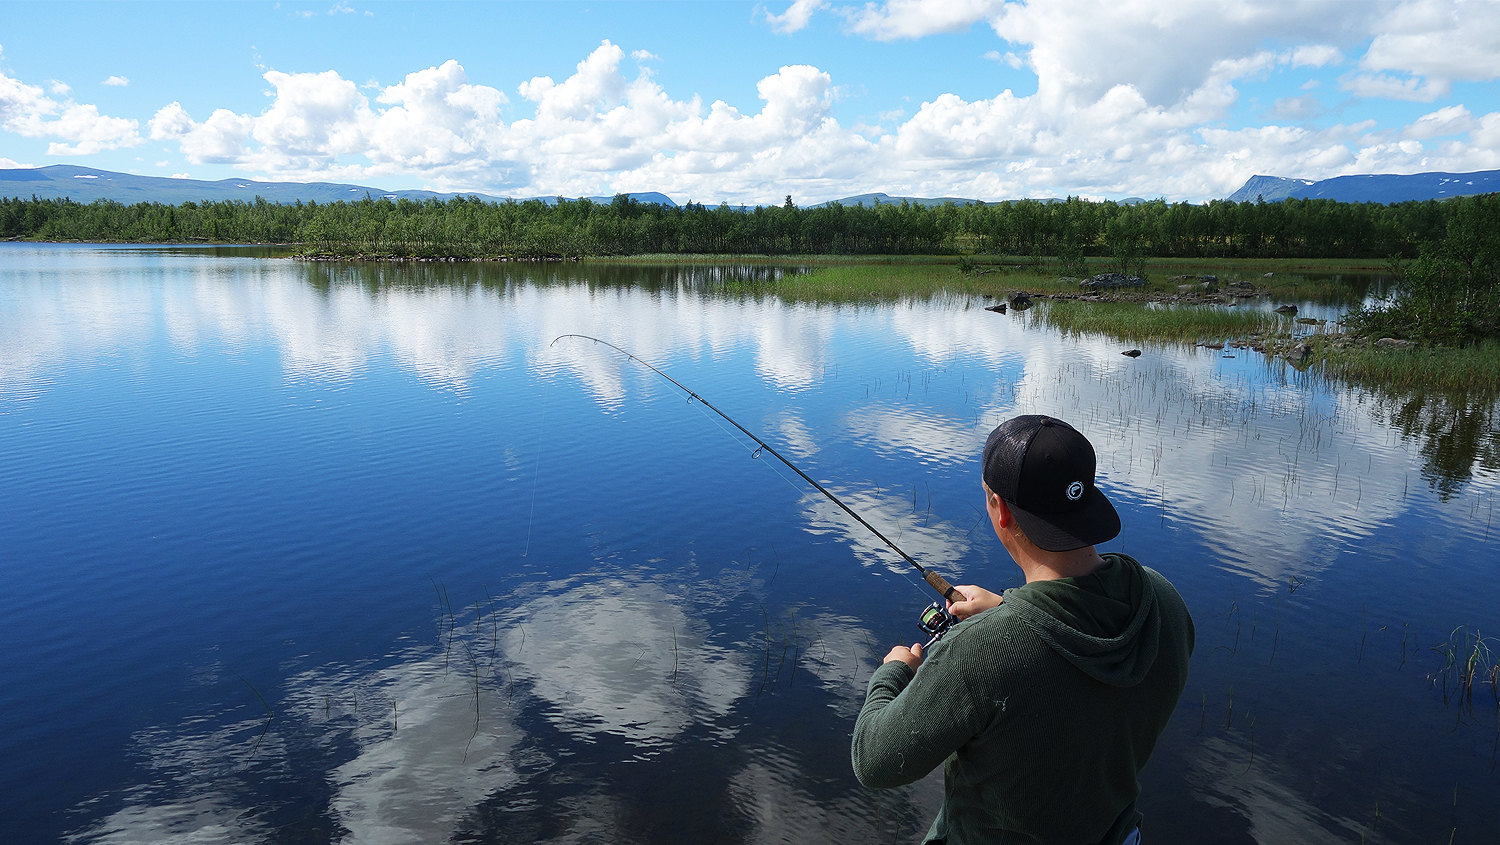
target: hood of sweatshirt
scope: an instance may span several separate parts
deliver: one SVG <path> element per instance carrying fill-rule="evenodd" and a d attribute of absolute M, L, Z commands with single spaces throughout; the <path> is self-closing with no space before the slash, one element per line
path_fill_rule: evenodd
<path fill-rule="evenodd" d="M 1118 687 L 1130 687 L 1142 682 L 1157 657 L 1161 621 L 1153 586 L 1144 568 L 1131 557 L 1120 554 L 1104 554 L 1105 566 L 1086 576 L 1034 582 L 1004 591 L 1004 602 L 1051 648 L 1093 679 Z"/>

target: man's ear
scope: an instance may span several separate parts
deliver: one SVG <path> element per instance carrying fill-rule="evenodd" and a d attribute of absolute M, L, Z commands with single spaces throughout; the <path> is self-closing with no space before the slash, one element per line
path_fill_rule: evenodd
<path fill-rule="evenodd" d="M 995 493 L 988 494 L 993 498 L 991 505 L 996 511 L 998 527 L 1009 528 L 1015 524 L 1014 516 L 1010 510 L 1007 503 Z"/>

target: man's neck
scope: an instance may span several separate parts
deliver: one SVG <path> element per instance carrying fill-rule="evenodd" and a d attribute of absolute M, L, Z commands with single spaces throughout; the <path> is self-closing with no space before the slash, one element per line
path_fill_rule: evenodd
<path fill-rule="evenodd" d="M 1048 552 L 1032 546 L 1017 562 L 1022 569 L 1027 583 L 1034 581 L 1053 580 L 1068 577 L 1078 577 L 1090 574 L 1106 564 L 1093 545 L 1065 552 Z"/>

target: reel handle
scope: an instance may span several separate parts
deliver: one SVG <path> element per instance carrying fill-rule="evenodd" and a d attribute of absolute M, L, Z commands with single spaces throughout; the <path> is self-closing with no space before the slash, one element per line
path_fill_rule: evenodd
<path fill-rule="evenodd" d="M 949 602 L 957 602 L 966 600 L 966 597 L 935 571 L 928 569 L 923 572 L 924 580 Z"/>

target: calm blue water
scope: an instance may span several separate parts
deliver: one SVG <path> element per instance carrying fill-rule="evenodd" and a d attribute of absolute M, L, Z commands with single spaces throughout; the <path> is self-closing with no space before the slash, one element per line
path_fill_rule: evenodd
<path fill-rule="evenodd" d="M 775 268 L 648 268 L 601 265 L 312 265 L 240 251 L 0 244 L 0 772 L 0 812 L 7 842 L 912 842 L 941 798 L 938 779 L 886 794 L 860 788 L 849 770 L 847 741 L 870 671 L 891 644 L 916 639 L 915 615 L 931 598 L 898 557 L 717 417 L 622 355 L 562 333 L 594 334 L 653 362 L 772 443 L 917 558 L 956 582 L 1006 588 L 1020 576 L 982 520 L 977 455 L 989 427 L 1015 413 L 1054 413 L 1088 432 L 1126 529 L 1106 550 L 1130 552 L 1174 579 L 1196 617 L 1199 639 L 1186 696 L 1145 777 L 1150 842 L 1492 842 L 1500 824 L 1500 708 L 1492 678 L 1498 641 L 1500 439 L 1493 402 L 1393 395 L 1319 383 L 1253 355 L 1157 346 L 1130 360 L 1113 340 L 1058 337 L 1026 314 L 993 315 L 968 298 L 841 306 L 786 303 L 765 292 Z M 1459 675 L 1475 654 L 1473 685 Z"/>

